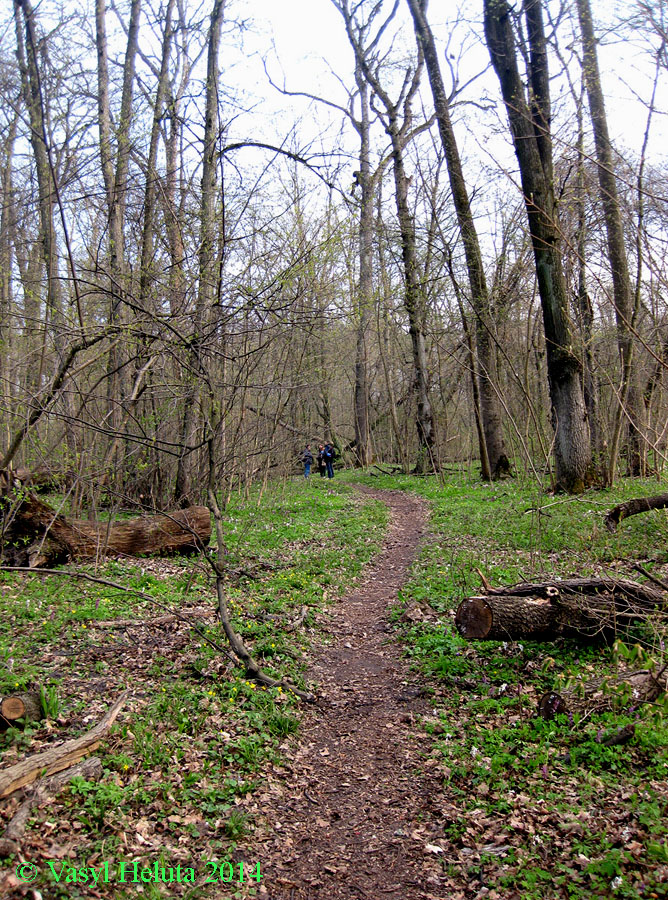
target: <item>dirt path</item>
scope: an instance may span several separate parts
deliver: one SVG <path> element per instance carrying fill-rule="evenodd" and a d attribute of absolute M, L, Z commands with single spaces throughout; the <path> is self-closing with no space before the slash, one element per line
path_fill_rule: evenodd
<path fill-rule="evenodd" d="M 322 647 L 308 674 L 319 686 L 319 703 L 304 716 L 299 749 L 282 780 L 272 782 L 274 819 L 272 832 L 262 850 L 264 875 L 261 895 L 266 900 L 379 900 L 429 900 L 440 897 L 440 865 L 426 847 L 430 839 L 427 808 L 441 791 L 441 780 L 426 765 L 420 750 L 428 749 L 413 718 L 430 711 L 421 689 L 393 642 L 387 616 L 390 607 L 404 581 L 426 526 L 426 506 L 418 499 L 400 492 L 364 491 L 388 505 L 392 519 L 383 549 L 373 562 L 360 586 L 338 603 L 326 628 L 330 643 Z"/>

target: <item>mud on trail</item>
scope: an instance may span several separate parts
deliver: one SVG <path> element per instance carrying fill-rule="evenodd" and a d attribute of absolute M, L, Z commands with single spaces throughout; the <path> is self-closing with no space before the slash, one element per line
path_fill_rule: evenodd
<path fill-rule="evenodd" d="M 393 638 L 388 618 L 391 606 L 406 578 L 426 528 L 426 503 L 402 492 L 364 490 L 365 494 L 386 503 L 391 519 L 383 547 L 368 568 L 359 587 L 338 602 L 324 626 L 327 642 L 319 646 L 307 677 L 318 686 L 318 703 L 304 713 L 297 752 L 270 780 L 264 800 L 273 818 L 258 829 L 252 848 L 262 860 L 263 878 L 260 896 L 267 900 L 376 900 L 443 900 L 443 867 L 427 849 L 431 837 L 429 809 L 441 793 L 442 781 L 433 769 L 425 768 L 425 742 L 415 718 L 430 711 L 420 681 L 410 670 Z"/>

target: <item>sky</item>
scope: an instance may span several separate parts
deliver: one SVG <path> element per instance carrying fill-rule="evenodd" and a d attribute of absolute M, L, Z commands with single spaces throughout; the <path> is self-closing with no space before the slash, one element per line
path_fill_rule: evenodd
<path fill-rule="evenodd" d="M 259 93 L 265 96 L 264 108 L 286 108 L 285 98 L 278 99 L 267 84 L 258 60 L 264 56 L 274 78 L 278 81 L 283 71 L 288 88 L 302 90 L 341 100 L 345 94 L 331 73 L 334 69 L 347 84 L 352 82 L 353 59 L 340 15 L 328 0 L 253 0 L 251 7 L 258 34 L 246 38 L 247 49 L 256 56 L 249 76 Z M 653 62 L 649 54 L 618 34 L 606 31 L 599 47 L 599 58 L 604 82 L 610 130 L 617 148 L 639 154 L 648 113 L 635 94 L 647 101 L 651 93 Z M 445 54 L 445 42 L 452 36 L 451 52 L 457 57 L 464 46 L 468 48 L 461 62 L 462 77 L 484 70 L 488 63 L 487 52 L 482 39 L 482 0 L 465 0 L 458 4 L 431 1 L 428 15 L 437 41 Z M 663 155 L 668 131 L 665 113 L 654 117 L 650 154 L 657 158 Z M 615 0 L 593 0 L 592 5 L 598 33 L 602 33 L 619 5 Z M 469 99 L 478 100 L 481 90 L 493 97 L 499 96 L 493 72 L 489 72 L 468 91 Z M 412 46 L 414 38 L 406 5 L 402 2 L 399 15 L 405 40 Z M 664 77 L 657 98 L 664 111 L 668 106 L 668 91 Z M 453 30 L 444 15 L 456 16 L 456 8 L 467 21 Z M 301 108 L 298 100 L 287 102 L 287 110 Z M 247 3 L 238 1 L 235 8 L 248 9 Z M 458 118 L 469 118 L 470 111 Z M 628 13 L 630 5 L 622 7 Z"/>

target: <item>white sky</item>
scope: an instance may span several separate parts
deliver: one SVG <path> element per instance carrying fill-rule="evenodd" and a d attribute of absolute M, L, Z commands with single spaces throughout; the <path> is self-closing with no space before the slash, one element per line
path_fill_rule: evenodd
<path fill-rule="evenodd" d="M 340 15 L 328 0 L 252 0 L 251 4 L 238 0 L 232 10 L 247 11 L 254 19 L 258 34 L 245 37 L 247 50 L 268 57 L 272 74 L 278 79 L 282 67 L 289 89 L 318 93 L 340 101 L 344 95 L 329 71 L 333 68 L 345 83 L 352 83 L 352 53 L 348 44 Z M 607 34 L 599 49 L 611 133 L 619 151 L 639 154 L 646 122 L 646 110 L 633 94 L 633 90 L 646 100 L 651 94 L 652 58 L 637 46 L 620 39 L 614 34 Z M 451 48 L 456 55 L 465 43 L 468 49 L 462 63 L 462 71 L 468 74 L 486 67 L 488 56 L 482 40 L 482 0 L 464 0 L 458 5 L 432 0 L 428 15 L 437 40 L 443 49 L 451 31 L 445 16 L 455 17 L 456 7 L 460 8 L 468 21 L 456 27 Z M 264 74 L 256 61 L 248 60 L 250 80 L 259 92 L 267 97 L 265 108 L 300 109 L 300 102 L 276 98 L 264 82 Z M 656 114 L 654 120 L 650 152 L 653 157 L 663 155 L 668 132 L 664 115 Z M 593 0 L 592 6 L 598 34 L 613 16 L 618 3 L 614 0 Z M 499 95 L 494 74 L 490 72 L 467 93 L 470 99 L 477 99 L 483 86 L 493 96 Z M 412 44 L 414 40 L 408 9 L 403 2 L 399 13 L 406 41 Z M 666 110 L 668 98 L 664 76 L 657 98 L 659 107 Z M 271 49 L 274 43 L 280 67 Z M 627 3 L 622 8 L 628 11 L 631 5 Z M 568 43 L 564 34 L 561 41 Z"/>

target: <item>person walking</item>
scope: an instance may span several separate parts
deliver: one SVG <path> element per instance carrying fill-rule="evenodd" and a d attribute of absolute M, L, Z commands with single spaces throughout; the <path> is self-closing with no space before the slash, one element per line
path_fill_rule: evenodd
<path fill-rule="evenodd" d="M 310 477 L 311 466 L 312 466 L 314 460 L 313 455 L 310 449 L 310 445 L 307 444 L 301 458 L 304 465 L 304 478 L 307 479 Z"/>
<path fill-rule="evenodd" d="M 320 444 L 318 448 L 317 456 L 318 470 L 321 477 L 324 478 L 326 475 L 327 470 L 326 467 L 326 462 L 324 452 L 324 445 Z"/>
<path fill-rule="evenodd" d="M 333 465 L 333 461 L 335 457 L 335 451 L 333 445 L 328 441 L 324 446 L 323 453 L 326 467 L 327 477 L 330 479 L 334 477 Z"/>

